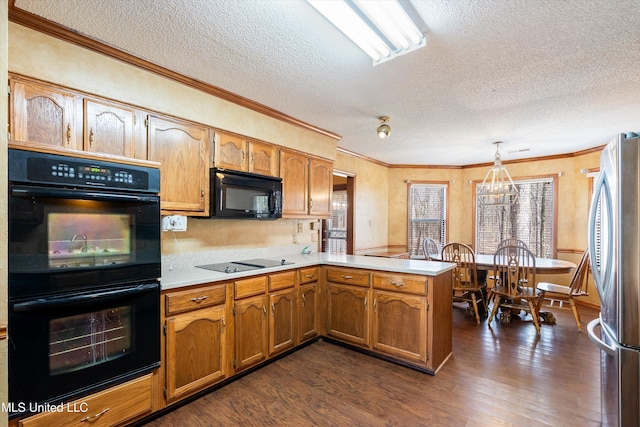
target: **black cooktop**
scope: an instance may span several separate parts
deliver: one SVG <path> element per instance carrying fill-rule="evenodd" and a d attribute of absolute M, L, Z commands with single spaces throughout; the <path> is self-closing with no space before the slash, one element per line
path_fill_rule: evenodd
<path fill-rule="evenodd" d="M 248 260 L 201 265 L 195 267 L 226 273 L 232 273 L 248 271 L 264 268 L 293 264 L 293 262 L 286 261 L 285 259 L 278 260 L 264 259 L 252 259 Z"/>

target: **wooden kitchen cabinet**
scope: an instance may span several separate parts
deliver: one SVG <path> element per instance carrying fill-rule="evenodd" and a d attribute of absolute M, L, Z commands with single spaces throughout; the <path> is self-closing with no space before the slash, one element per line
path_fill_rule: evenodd
<path fill-rule="evenodd" d="M 164 214 L 175 213 L 192 216 L 209 216 L 209 170 L 206 161 L 208 154 L 208 145 L 207 140 L 208 130 L 205 126 L 177 119 L 155 116 L 149 116 L 147 121 L 148 143 L 148 160 L 159 162 L 161 166 L 161 208 Z"/>
<path fill-rule="evenodd" d="M 235 301 L 234 308 L 235 330 L 235 352 L 234 363 L 236 372 L 243 370 L 268 358 L 268 343 L 267 300 L 265 294 L 257 296 L 243 299 Z"/>
<path fill-rule="evenodd" d="M 283 193 L 283 217 L 302 217 L 307 215 L 308 211 L 308 157 L 303 154 L 283 149 L 280 155 L 281 159 L 280 164 L 280 175 L 282 179 Z"/>
<path fill-rule="evenodd" d="M 317 218 L 330 216 L 333 166 L 331 162 L 309 157 L 303 154 L 289 150 L 281 149 L 280 154 L 280 175 L 283 180 L 283 217 L 299 218 L 312 216 Z"/>
<path fill-rule="evenodd" d="M 331 204 L 333 167 L 332 163 L 327 161 L 311 158 L 309 164 L 309 215 L 318 218 L 328 218 L 331 214 Z"/>
<path fill-rule="evenodd" d="M 269 324 L 269 357 L 294 347 L 295 341 L 295 290 L 292 286 L 290 289 L 269 293 L 269 307 L 270 311 Z"/>
<path fill-rule="evenodd" d="M 318 271 L 318 267 L 310 267 L 299 270 L 300 279 L 298 304 L 298 325 L 299 329 L 298 338 L 298 342 L 301 343 L 317 336 L 319 332 L 319 319 L 320 311 L 319 302 L 320 304 L 318 281 L 319 276 Z"/>
<path fill-rule="evenodd" d="M 223 132 L 218 131 L 215 138 L 216 142 L 216 155 L 214 161 L 216 167 L 248 172 L 270 176 L 278 176 L 279 168 L 278 147 L 272 144 L 248 139 L 244 137 Z"/>
<path fill-rule="evenodd" d="M 136 158 L 136 141 L 140 139 L 138 133 L 138 117 L 141 113 L 134 108 L 121 104 L 89 98 L 84 98 L 84 104 L 83 147 L 85 151 L 109 154 L 132 158 Z M 146 159 L 146 153 L 143 151 L 141 159 Z"/>
<path fill-rule="evenodd" d="M 81 137 L 76 128 L 77 120 L 75 115 L 80 113 L 76 105 L 77 94 L 68 90 L 44 83 L 15 77 L 11 77 L 10 84 L 9 106 L 10 128 L 9 126 L 10 140 L 45 144 L 57 147 L 71 149 L 82 149 Z"/>
<path fill-rule="evenodd" d="M 427 301 L 426 296 L 409 295 L 396 292 L 390 292 L 374 290 L 373 294 L 372 345 L 374 350 L 402 359 L 423 364 L 427 363 Z"/>
<path fill-rule="evenodd" d="M 278 147 L 272 144 L 249 140 L 249 172 L 264 175 L 276 177 L 279 175 L 279 151 Z"/>
<path fill-rule="evenodd" d="M 121 425 L 150 413 L 152 409 L 152 388 L 151 373 L 139 378 L 72 402 L 68 402 L 63 406 L 67 409 L 62 412 L 44 412 L 18 421 L 18 427 L 41 427 L 87 425 L 95 427 L 103 427 Z"/>
<path fill-rule="evenodd" d="M 370 316 L 369 297 L 370 273 L 365 270 L 335 267 L 325 267 L 327 291 L 326 310 L 326 332 L 328 336 L 353 344 L 368 348 L 370 343 Z"/>
<path fill-rule="evenodd" d="M 225 312 L 226 306 L 226 284 L 220 284 L 170 292 L 164 295 L 165 327 L 165 354 L 163 366 L 165 367 L 165 397 L 168 402 L 182 398 L 213 384 L 227 377 L 227 337 Z"/>

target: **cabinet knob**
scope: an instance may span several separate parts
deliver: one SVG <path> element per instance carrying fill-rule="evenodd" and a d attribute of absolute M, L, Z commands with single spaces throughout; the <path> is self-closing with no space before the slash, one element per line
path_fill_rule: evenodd
<path fill-rule="evenodd" d="M 197 303 L 199 303 L 207 299 L 209 297 L 207 296 L 202 296 L 200 297 L 195 297 L 190 299 L 190 301 Z"/>
<path fill-rule="evenodd" d="M 396 281 L 391 281 L 390 284 L 397 287 L 401 287 L 405 285 L 403 284 L 405 283 Z"/>
<path fill-rule="evenodd" d="M 89 134 L 89 145 L 92 149 L 93 146 L 94 138 L 94 133 L 92 128 L 91 127 Z"/>
<path fill-rule="evenodd" d="M 70 144 L 71 134 L 71 127 L 69 122 L 67 125 L 66 138 L 67 136 L 67 142 L 68 146 Z"/>

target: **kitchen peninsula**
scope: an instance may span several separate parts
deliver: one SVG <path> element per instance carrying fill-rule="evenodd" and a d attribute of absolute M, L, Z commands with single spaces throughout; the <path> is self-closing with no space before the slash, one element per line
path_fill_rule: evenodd
<path fill-rule="evenodd" d="M 451 273 L 454 264 L 428 261 L 319 253 L 282 257 L 287 265 L 226 273 L 194 267 L 171 268 L 165 264 L 162 276 L 163 367 L 158 373 L 160 389 L 166 390 L 162 406 L 168 406 L 188 396 L 216 387 L 240 373 L 246 372 L 320 338 L 434 375 L 452 355 L 452 308 Z"/>

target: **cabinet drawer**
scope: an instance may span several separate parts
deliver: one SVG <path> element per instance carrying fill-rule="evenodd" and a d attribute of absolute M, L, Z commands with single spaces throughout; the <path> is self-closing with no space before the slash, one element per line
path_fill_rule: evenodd
<path fill-rule="evenodd" d="M 327 270 L 327 281 L 329 282 L 349 284 L 353 285 L 362 286 L 369 286 L 369 273 L 365 271 L 353 269 L 329 267 Z"/>
<path fill-rule="evenodd" d="M 318 267 L 311 267 L 307 268 L 303 268 L 299 270 L 300 276 L 300 284 L 312 283 L 318 280 Z"/>
<path fill-rule="evenodd" d="M 235 299 L 239 299 L 242 298 L 261 294 L 265 292 L 267 283 L 267 278 L 268 277 L 264 276 L 252 278 L 235 281 Z"/>
<path fill-rule="evenodd" d="M 378 289 L 389 290 L 410 293 L 426 295 L 429 278 L 423 276 L 395 273 L 373 273 L 373 288 Z"/>
<path fill-rule="evenodd" d="M 22 427 L 39 427 L 83 425 L 89 425 L 93 427 L 104 427 L 124 424 L 128 420 L 138 417 L 150 412 L 152 408 L 151 395 L 151 374 L 145 376 L 118 386 L 113 387 L 99 393 L 64 404 L 64 410 L 60 412 L 45 412 L 19 421 L 18 425 Z"/>
<path fill-rule="evenodd" d="M 295 272 L 296 271 L 292 270 L 287 272 L 272 274 L 269 275 L 269 290 L 271 291 L 293 287 L 295 284 Z"/>
<path fill-rule="evenodd" d="M 172 292 L 165 295 L 165 309 L 166 315 L 192 310 L 225 303 L 225 285 L 208 286 L 188 290 Z"/>

